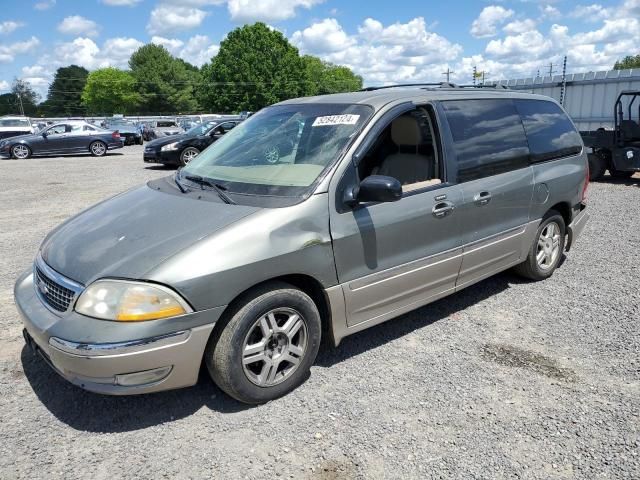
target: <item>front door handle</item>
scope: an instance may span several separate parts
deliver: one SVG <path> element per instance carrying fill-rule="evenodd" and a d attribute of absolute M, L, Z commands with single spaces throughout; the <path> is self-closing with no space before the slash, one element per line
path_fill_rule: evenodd
<path fill-rule="evenodd" d="M 488 204 L 490 201 L 492 197 L 490 192 L 486 191 L 482 191 L 475 195 L 473 199 L 475 204 L 479 206 L 483 206 Z"/>
<path fill-rule="evenodd" d="M 433 216 L 437 218 L 443 218 L 447 216 L 452 213 L 455 208 L 454 204 L 450 202 L 440 202 L 433 207 L 432 212 Z"/>

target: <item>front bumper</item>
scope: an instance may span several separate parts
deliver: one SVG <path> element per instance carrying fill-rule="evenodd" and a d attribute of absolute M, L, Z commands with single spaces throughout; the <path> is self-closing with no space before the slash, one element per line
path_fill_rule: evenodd
<path fill-rule="evenodd" d="M 145 149 L 143 156 L 144 163 L 153 163 L 168 164 L 179 165 L 179 159 L 180 151 L 178 150 L 165 151 L 163 152 L 158 149 L 149 151 Z"/>
<path fill-rule="evenodd" d="M 29 271 L 22 275 L 16 283 L 14 292 L 16 305 L 24 323 L 26 343 L 42 356 L 53 369 L 70 382 L 86 390 L 104 394 L 122 395 L 147 393 L 190 386 L 196 383 L 207 342 L 217 320 L 222 312 L 223 307 L 197 312 L 167 320 L 125 324 L 94 319 L 72 313 L 58 316 L 46 308 L 36 293 L 33 283 L 33 274 Z M 167 323 L 173 321 L 173 328 Z"/>

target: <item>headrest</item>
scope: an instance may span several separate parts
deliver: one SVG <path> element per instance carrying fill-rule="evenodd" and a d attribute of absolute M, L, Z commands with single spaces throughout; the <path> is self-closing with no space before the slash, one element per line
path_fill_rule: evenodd
<path fill-rule="evenodd" d="M 392 122 L 391 127 L 391 140 L 398 146 L 417 146 L 421 144 L 422 136 L 418 120 L 411 116 L 405 115 L 399 117 Z"/>

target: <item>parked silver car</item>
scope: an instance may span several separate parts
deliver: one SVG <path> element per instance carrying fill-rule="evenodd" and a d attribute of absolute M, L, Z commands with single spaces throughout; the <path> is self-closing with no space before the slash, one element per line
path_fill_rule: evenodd
<path fill-rule="evenodd" d="M 532 280 L 542 280 L 553 274 L 565 252 L 571 248 L 586 222 L 587 160 L 579 134 L 560 106 L 548 97 L 505 91 L 427 86 L 411 88 L 391 88 L 292 100 L 263 109 L 213 144 L 175 175 L 153 181 L 101 203 L 58 226 L 45 238 L 33 266 L 16 281 L 15 298 L 25 326 L 25 340 L 62 376 L 84 389 L 109 394 L 144 393 L 194 385 L 203 360 L 217 386 L 240 401 L 258 404 L 278 397 L 301 385 L 313 364 L 323 335 L 337 346 L 344 337 L 439 299 L 511 267 Z M 268 146 L 281 144 L 284 134 L 294 147 L 273 161 Z"/>

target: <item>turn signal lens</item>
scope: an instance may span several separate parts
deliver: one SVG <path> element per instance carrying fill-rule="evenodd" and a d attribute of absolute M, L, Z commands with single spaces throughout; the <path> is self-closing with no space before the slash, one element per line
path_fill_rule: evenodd
<path fill-rule="evenodd" d="M 188 304 L 173 291 L 163 286 L 138 282 L 118 280 L 99 280 L 90 285 L 81 295 L 76 304 L 75 309 L 77 313 L 100 319 L 121 321 L 125 322 L 153 320 L 178 316 L 192 311 Z"/>

